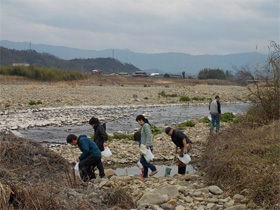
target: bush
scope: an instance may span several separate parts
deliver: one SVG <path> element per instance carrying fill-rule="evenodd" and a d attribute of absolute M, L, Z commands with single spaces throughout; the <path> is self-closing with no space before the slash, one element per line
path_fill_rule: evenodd
<path fill-rule="evenodd" d="M 243 122 L 238 124 L 232 124 L 230 128 L 221 132 L 217 135 L 209 136 L 206 151 L 203 155 L 202 162 L 202 168 L 206 173 L 206 177 L 209 183 L 215 183 L 221 186 L 224 190 L 234 194 L 239 193 L 245 189 L 248 191 L 248 195 L 257 205 L 267 205 L 271 209 L 277 209 L 277 204 L 280 200 L 280 194 L 279 190 L 280 182 L 280 152 L 279 131 L 280 129 L 278 121 L 270 125 L 251 128 L 251 125 L 246 122 Z"/>
<path fill-rule="evenodd" d="M 152 134 L 156 135 L 162 133 L 160 129 L 156 126 L 152 124 L 151 127 Z"/>
<path fill-rule="evenodd" d="M 34 100 L 30 100 L 29 103 L 29 105 L 36 105 L 36 102 Z"/>
<path fill-rule="evenodd" d="M 190 127 L 194 127 L 195 125 L 196 124 L 192 121 L 188 121 L 178 124 L 178 128 Z"/>
<path fill-rule="evenodd" d="M 181 96 L 179 100 L 179 101 L 183 101 L 183 102 L 192 100 L 187 96 Z"/>
<path fill-rule="evenodd" d="M 211 122 L 207 116 L 205 116 L 205 117 L 199 120 L 199 122 L 206 123 L 210 123 Z"/>
<path fill-rule="evenodd" d="M 205 97 L 193 97 L 192 100 L 199 101 L 204 101 L 205 99 Z"/>
<path fill-rule="evenodd" d="M 235 117 L 233 113 L 224 113 L 222 116 L 221 121 L 224 122 L 233 122 L 233 121 Z"/>
<path fill-rule="evenodd" d="M 33 100 L 30 100 L 29 103 L 29 105 L 38 105 L 43 103 L 41 102 L 43 101 L 39 100 L 37 102 Z"/>
<path fill-rule="evenodd" d="M 159 96 L 166 97 L 177 97 L 177 94 L 166 94 L 165 91 L 160 91 L 162 92 L 158 93 Z"/>
<path fill-rule="evenodd" d="M 238 74 L 247 75 L 253 83 L 247 86 L 250 92 L 249 100 L 255 105 L 255 111 L 256 111 L 255 115 L 261 116 L 258 118 L 254 117 L 250 119 L 261 124 L 263 123 L 267 123 L 271 120 L 278 120 L 280 117 L 280 97 L 279 99 L 280 91 L 280 46 L 274 42 L 270 42 L 270 56 L 268 60 L 268 64 L 260 70 L 259 70 L 257 66 L 253 73 L 249 67 L 243 67 L 242 69 L 238 70 Z M 254 116 L 253 110 L 250 111 Z"/>

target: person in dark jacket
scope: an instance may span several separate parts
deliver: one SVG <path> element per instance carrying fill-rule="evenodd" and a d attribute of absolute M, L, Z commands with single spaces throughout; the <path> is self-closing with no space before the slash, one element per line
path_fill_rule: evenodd
<path fill-rule="evenodd" d="M 212 100 L 209 104 L 209 108 L 211 116 L 211 120 L 210 133 L 212 133 L 214 129 L 215 121 L 216 123 L 216 132 L 219 132 L 220 124 L 220 118 L 222 117 L 221 112 L 220 98 L 217 94 L 217 96 L 215 96 L 215 100 Z"/>
<path fill-rule="evenodd" d="M 180 149 L 180 151 L 179 156 L 182 157 L 191 150 L 192 146 L 192 142 L 191 141 L 182 131 L 173 129 L 171 127 L 168 127 L 165 129 L 165 133 L 170 136 L 172 140 L 175 145 L 175 153 L 177 153 L 178 146 Z M 185 164 L 178 160 L 178 173 L 181 174 L 185 174 L 186 170 L 186 166 Z"/>
<path fill-rule="evenodd" d="M 93 127 L 94 131 L 94 141 L 97 145 L 99 147 L 100 151 L 104 151 L 104 147 L 107 146 L 107 139 L 108 139 L 104 124 L 102 126 L 100 123 L 98 119 L 98 118 L 93 117 L 89 120 L 89 124 Z"/>
<path fill-rule="evenodd" d="M 101 152 L 97 145 L 89 138 L 85 135 L 80 135 L 78 138 L 75 134 L 71 134 L 67 136 L 67 143 L 68 143 L 74 146 L 74 145 L 78 145 L 79 149 L 83 152 L 82 153 L 76 160 L 79 164 L 80 178 L 85 182 L 89 181 L 91 179 L 95 179 L 96 177 L 94 171 L 94 167 L 95 169 L 96 165 L 99 171 L 99 175 L 102 179 L 105 176 L 104 171 L 103 165 L 101 161 Z"/>

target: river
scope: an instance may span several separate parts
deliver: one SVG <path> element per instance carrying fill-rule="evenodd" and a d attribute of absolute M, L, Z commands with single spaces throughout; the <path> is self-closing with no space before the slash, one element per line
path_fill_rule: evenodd
<path fill-rule="evenodd" d="M 139 128 L 139 126 L 135 119 L 137 115 L 142 114 L 147 118 L 148 118 L 151 124 L 155 124 L 157 127 L 161 127 L 173 124 L 175 124 L 191 120 L 198 118 L 202 118 L 209 115 L 208 105 L 174 105 L 162 106 L 123 108 L 121 110 L 121 115 L 118 107 L 118 113 L 115 112 L 113 106 L 108 113 L 108 111 L 99 113 L 98 115 L 93 115 L 98 118 L 105 119 L 100 122 L 106 122 L 107 133 L 112 134 L 115 132 L 121 131 L 130 133 L 133 132 Z M 32 127 L 28 129 L 18 129 L 17 132 L 20 132 L 24 137 L 35 140 L 44 144 L 59 143 L 57 144 L 65 143 L 66 136 L 72 133 L 78 135 L 85 134 L 89 136 L 93 133 L 93 130 L 89 124 L 85 122 L 69 125 L 65 125 L 61 124 L 57 126 Z M 235 114 L 241 113 L 246 111 L 250 105 L 245 103 L 237 103 L 225 104 L 221 104 L 222 113 L 231 112 Z M 115 117 L 117 113 L 118 117 Z"/>

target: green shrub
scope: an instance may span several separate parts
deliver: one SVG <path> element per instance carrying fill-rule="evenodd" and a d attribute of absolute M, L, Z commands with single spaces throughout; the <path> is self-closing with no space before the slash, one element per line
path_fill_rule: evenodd
<path fill-rule="evenodd" d="M 42 104 L 42 102 L 43 101 L 39 100 L 35 103 L 38 104 Z"/>
<path fill-rule="evenodd" d="M 207 116 L 205 116 L 205 117 L 199 120 L 199 122 L 206 123 L 210 123 L 211 122 Z"/>
<path fill-rule="evenodd" d="M 181 96 L 179 100 L 179 101 L 183 101 L 183 102 L 192 100 L 187 96 Z"/>
<path fill-rule="evenodd" d="M 188 121 L 178 124 L 178 128 L 190 127 L 194 127 L 195 125 L 196 124 L 192 121 Z"/>
<path fill-rule="evenodd" d="M 148 97 L 144 97 L 145 100 L 148 100 Z"/>
<path fill-rule="evenodd" d="M 205 97 L 193 97 L 192 100 L 199 101 L 204 101 L 205 99 Z"/>
<path fill-rule="evenodd" d="M 166 94 L 165 91 L 160 91 L 162 92 L 158 93 L 159 96 L 166 97 L 177 97 L 177 94 L 171 93 L 173 94 Z"/>
<path fill-rule="evenodd" d="M 166 97 L 166 95 L 165 91 L 161 91 L 161 92 L 157 94 L 160 96 Z"/>
<path fill-rule="evenodd" d="M 5 108 L 9 108 L 10 106 L 10 104 L 5 104 Z"/>
<path fill-rule="evenodd" d="M 224 113 L 222 116 L 221 121 L 224 122 L 233 122 L 233 121 L 235 117 L 233 113 Z"/>
<path fill-rule="evenodd" d="M 162 132 L 158 127 L 153 124 L 151 126 L 152 135 L 153 133 L 154 135 L 162 133 Z"/>
<path fill-rule="evenodd" d="M 29 103 L 29 105 L 36 105 L 36 102 L 34 100 L 30 100 Z"/>

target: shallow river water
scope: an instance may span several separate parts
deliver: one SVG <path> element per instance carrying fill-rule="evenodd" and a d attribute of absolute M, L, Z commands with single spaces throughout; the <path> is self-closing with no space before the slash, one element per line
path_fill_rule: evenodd
<path fill-rule="evenodd" d="M 179 123 L 198 118 L 209 116 L 209 111 L 207 105 L 194 105 L 196 106 L 188 105 L 172 105 L 166 106 L 141 107 L 130 109 L 123 109 L 124 114 L 125 113 L 124 117 L 119 118 L 116 120 L 106 120 L 106 126 L 108 135 L 118 131 L 133 132 L 139 128 L 139 126 L 135 119 L 137 115 L 142 114 L 149 119 L 150 123 L 160 127 L 173 124 L 174 123 Z M 27 130 L 18 130 L 24 137 L 29 138 L 35 140 L 44 144 L 55 143 L 65 143 L 66 136 L 72 133 L 78 135 L 85 134 L 89 136 L 93 133 L 93 130 L 89 124 L 85 123 L 81 125 L 67 125 L 39 127 L 34 127 Z M 239 113 L 244 112 L 249 108 L 249 104 L 243 103 L 234 103 L 230 104 L 221 104 L 222 113 L 231 112 L 235 114 Z M 95 117 L 102 117 L 102 113 Z M 110 116 L 106 116 L 107 119 L 110 119 Z M 113 116 L 113 110 L 112 113 L 112 119 L 114 119 Z"/>

